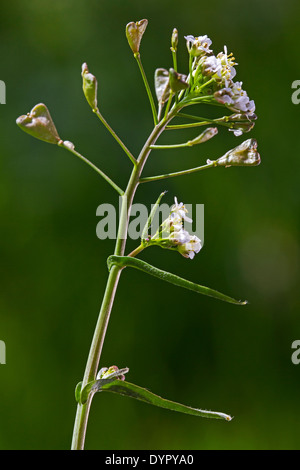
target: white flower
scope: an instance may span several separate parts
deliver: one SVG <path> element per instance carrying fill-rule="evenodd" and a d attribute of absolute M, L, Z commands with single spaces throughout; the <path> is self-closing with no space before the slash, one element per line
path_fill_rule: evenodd
<path fill-rule="evenodd" d="M 189 53 L 196 57 L 200 56 L 204 54 L 208 54 L 212 52 L 209 48 L 209 46 L 213 43 L 207 35 L 196 37 L 195 37 L 191 35 L 187 35 L 189 36 L 185 36 L 185 38 L 187 42 L 187 46 Z"/>
<path fill-rule="evenodd" d="M 231 131 L 235 134 L 234 135 L 238 137 L 239 136 L 243 135 L 243 130 L 239 129 L 230 129 L 229 127 L 229 131 Z"/>
<path fill-rule="evenodd" d="M 242 89 L 242 82 L 231 82 L 229 87 L 226 87 L 220 90 L 215 93 L 215 97 L 217 101 L 228 106 L 231 110 L 236 111 L 241 111 L 244 113 L 250 114 L 254 113 L 255 109 L 255 105 L 254 101 L 249 99 L 246 91 Z"/>
<path fill-rule="evenodd" d="M 197 67 L 201 66 L 203 75 L 214 76 L 215 74 L 215 79 L 219 81 L 227 87 L 235 76 L 236 72 L 234 65 L 237 65 L 233 56 L 232 57 L 232 53 L 228 54 L 226 45 L 224 48 L 224 52 L 220 52 L 217 56 L 213 55 L 205 56 L 201 58 L 199 63 L 198 63 Z"/>
<path fill-rule="evenodd" d="M 193 259 L 195 255 L 196 254 L 201 250 L 202 246 L 201 240 L 195 235 L 191 236 L 190 236 L 189 240 L 186 242 L 178 246 L 178 250 L 180 254 L 187 258 Z"/>
<path fill-rule="evenodd" d="M 194 259 L 195 254 L 199 252 L 202 246 L 201 241 L 196 235 L 190 235 L 188 231 L 183 228 L 183 221 L 192 222 L 192 220 L 186 214 L 188 212 L 183 203 L 179 203 L 175 196 L 175 204 L 171 207 L 171 211 L 169 216 L 162 224 L 160 228 L 153 237 L 149 241 L 149 245 L 157 245 L 163 248 L 174 250 L 176 250 L 183 256 L 187 258 Z"/>
<path fill-rule="evenodd" d="M 234 78 L 236 74 L 236 69 L 235 71 L 234 65 L 238 65 L 234 61 L 235 59 L 231 53 L 228 55 L 226 46 L 224 46 L 224 52 L 225 53 L 221 52 L 217 55 L 217 59 L 219 59 L 221 65 L 220 74 L 219 73 L 220 78 L 224 81 L 225 87 L 228 87 L 230 81 Z"/>
<path fill-rule="evenodd" d="M 170 217 L 173 218 L 180 217 L 181 219 L 191 223 L 192 221 L 192 219 L 191 219 L 187 216 L 186 215 L 188 211 L 187 210 L 182 202 L 179 205 L 176 197 L 173 199 L 175 200 L 175 204 L 172 206 L 171 211 Z"/>
<path fill-rule="evenodd" d="M 180 230 L 172 232 L 170 235 L 169 239 L 173 241 L 176 245 L 182 245 L 190 241 L 190 234 L 185 230 L 181 228 Z"/>
<path fill-rule="evenodd" d="M 222 67 L 221 60 L 216 57 L 217 56 L 212 55 L 211 56 L 205 57 L 202 62 L 202 71 L 204 75 L 212 75 L 216 74 L 220 77 Z"/>

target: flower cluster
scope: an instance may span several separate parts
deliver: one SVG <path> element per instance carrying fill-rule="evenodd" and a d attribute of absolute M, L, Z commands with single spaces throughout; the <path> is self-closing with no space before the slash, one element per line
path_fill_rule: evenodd
<path fill-rule="evenodd" d="M 195 97 L 200 96 L 211 95 L 212 99 L 224 105 L 234 112 L 243 113 L 250 119 L 254 117 L 255 105 L 254 101 L 249 99 L 247 93 L 242 87 L 242 82 L 234 82 L 233 80 L 236 75 L 236 71 L 235 67 L 236 63 L 232 53 L 228 54 L 226 45 L 223 51 L 215 55 L 210 48 L 212 41 L 206 36 L 195 37 L 190 35 L 185 37 L 187 44 L 187 48 L 192 59 L 192 64 L 190 74 L 191 95 Z"/>
<path fill-rule="evenodd" d="M 149 245 L 157 245 L 163 248 L 174 250 L 177 250 L 180 254 L 186 258 L 193 259 L 195 255 L 201 250 L 202 246 L 201 240 L 195 235 L 190 235 L 188 231 L 183 228 L 184 221 L 191 223 L 193 221 L 187 215 L 187 210 L 183 203 L 178 203 L 176 196 L 175 198 L 175 204 L 171 207 L 171 211 L 169 216 L 162 224 L 154 236 L 148 242 Z"/>

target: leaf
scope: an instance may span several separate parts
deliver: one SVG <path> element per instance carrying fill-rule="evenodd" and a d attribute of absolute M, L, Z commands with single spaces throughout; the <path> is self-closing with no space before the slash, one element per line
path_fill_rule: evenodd
<path fill-rule="evenodd" d="M 76 385 L 75 392 L 75 398 L 78 403 L 79 403 L 81 399 L 81 395 L 82 381 L 80 382 Z"/>
<path fill-rule="evenodd" d="M 157 99 L 160 105 L 163 105 L 169 98 L 171 90 L 170 89 L 170 83 L 169 74 L 168 70 L 167 70 L 163 68 L 158 68 L 155 72 L 154 83 L 155 81 L 155 88 Z"/>
<path fill-rule="evenodd" d="M 200 285 L 182 278 L 178 276 L 168 272 L 164 271 L 153 266 L 149 264 L 142 260 L 131 257 L 113 255 L 108 258 L 107 262 L 109 271 L 113 265 L 116 265 L 122 267 L 126 266 L 135 268 L 145 272 L 153 276 L 165 281 L 173 284 L 177 286 L 186 288 L 195 292 L 201 294 L 215 298 L 224 301 L 238 305 L 243 305 L 247 304 L 247 301 L 236 300 L 228 296 L 210 288 Z"/>
<path fill-rule="evenodd" d="M 229 421 L 231 421 L 232 417 L 226 414 L 219 412 L 203 410 L 194 408 L 172 401 L 163 398 L 153 393 L 146 389 L 131 383 L 125 381 L 104 379 L 91 382 L 85 388 L 89 387 L 89 393 L 94 393 L 104 391 L 108 391 L 139 400 L 152 405 L 170 410 L 192 415 L 199 417 L 222 419 Z M 88 395 L 84 394 L 81 399 L 82 403 L 87 399 Z"/>

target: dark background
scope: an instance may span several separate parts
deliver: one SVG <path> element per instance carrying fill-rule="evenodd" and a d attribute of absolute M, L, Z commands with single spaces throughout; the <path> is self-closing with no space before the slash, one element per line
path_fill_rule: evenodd
<path fill-rule="evenodd" d="M 143 173 L 149 175 L 201 165 L 208 158 L 214 158 L 251 136 L 257 139 L 263 164 L 254 168 L 219 169 L 140 186 L 135 201 L 151 205 L 163 189 L 169 190 L 164 202 L 171 204 L 175 195 L 183 202 L 205 204 L 205 246 L 192 262 L 176 253 L 152 247 L 140 257 L 159 267 L 250 302 L 247 307 L 238 307 L 168 285 L 132 269 L 123 272 L 103 351 L 101 366 L 130 367 L 129 380 L 165 397 L 200 408 L 222 411 L 235 416 L 230 423 L 177 414 L 112 394 L 99 394 L 94 398 L 86 442 L 86 449 L 299 449 L 299 367 L 291 362 L 291 343 L 300 337 L 299 304 L 299 107 L 291 103 L 291 83 L 299 78 L 299 1 L 182 1 L 174 0 L 136 1 L 14 0 L 0 5 L 0 77 L 7 85 L 7 104 L 0 107 L 0 186 L 1 254 L 0 339 L 6 342 L 8 364 L 0 366 L 0 449 L 69 449 L 75 412 L 74 387 L 81 380 L 107 276 L 106 259 L 113 251 L 114 240 L 100 241 L 96 236 L 96 208 L 103 202 L 118 204 L 114 191 L 89 168 L 66 151 L 27 136 L 16 127 L 15 119 L 41 101 L 47 104 L 62 138 L 73 141 L 77 148 L 124 187 L 132 165 L 91 111 L 81 91 L 81 65 L 85 60 L 98 79 L 100 110 L 136 155 L 151 130 L 152 118 L 144 87 L 124 34 L 127 22 L 146 18 L 150 21 L 141 48 L 144 66 L 152 87 L 155 68 L 172 66 L 169 38 L 174 27 L 179 28 L 179 70 L 187 72 L 187 55 L 183 35 L 209 35 L 216 54 L 226 44 L 238 63 L 236 80 L 241 80 L 250 97 L 255 100 L 259 119 L 252 133 L 238 138 L 224 129 L 213 141 L 197 148 L 153 153 Z M 160 142 L 181 142 L 198 134 L 196 130 L 165 134 Z M 137 242 L 129 241 L 128 248 L 133 249 Z"/>

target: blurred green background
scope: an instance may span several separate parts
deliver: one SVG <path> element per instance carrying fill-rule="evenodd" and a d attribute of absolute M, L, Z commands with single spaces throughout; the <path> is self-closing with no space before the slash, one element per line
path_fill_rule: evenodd
<path fill-rule="evenodd" d="M 259 119 L 252 133 L 238 138 L 225 130 L 204 147 L 153 153 L 144 171 L 145 176 L 197 166 L 216 157 L 251 136 L 257 138 L 263 163 L 257 168 L 220 169 L 140 186 L 135 201 L 151 205 L 162 190 L 168 190 L 165 202 L 171 204 L 175 195 L 183 202 L 205 204 L 205 246 L 192 262 L 174 252 L 152 248 L 141 257 L 157 266 L 250 302 L 247 307 L 237 307 L 182 290 L 130 269 L 122 275 L 103 351 L 101 366 L 130 367 L 129 380 L 170 399 L 196 407 L 227 412 L 235 417 L 231 423 L 209 420 L 174 413 L 112 394 L 99 394 L 94 398 L 85 448 L 91 449 L 299 449 L 299 407 L 300 366 L 291 363 L 292 341 L 300 339 L 299 300 L 299 108 L 291 102 L 291 83 L 299 77 L 299 1 L 212 1 L 208 2 L 169 0 L 136 1 L 14 0 L 0 4 L 0 77 L 7 85 L 7 105 L 1 105 L 0 176 L 1 258 L 0 337 L 7 345 L 7 365 L 0 365 L 0 449 L 69 449 L 75 412 L 74 387 L 81 380 L 107 276 L 106 259 L 113 251 L 114 240 L 100 241 L 96 236 L 96 208 L 103 202 L 119 203 L 113 190 L 91 170 L 66 151 L 27 136 L 16 127 L 15 119 L 41 101 L 47 104 L 62 138 L 75 142 L 76 148 L 124 186 L 132 165 L 88 107 L 81 90 L 81 65 L 85 60 L 98 79 L 100 110 L 133 152 L 137 153 L 151 130 L 152 118 L 144 87 L 124 34 L 126 23 L 144 18 L 150 20 L 141 48 L 144 66 L 152 87 L 155 68 L 171 66 L 170 35 L 175 26 L 179 31 L 179 70 L 187 71 L 187 55 L 183 35 L 209 35 L 216 53 L 226 44 L 238 63 L 236 80 L 241 80 L 250 97 L 255 100 Z M 160 142 L 180 142 L 197 135 L 197 131 L 164 134 Z M 128 249 L 136 247 L 136 242 L 129 241 Z"/>

